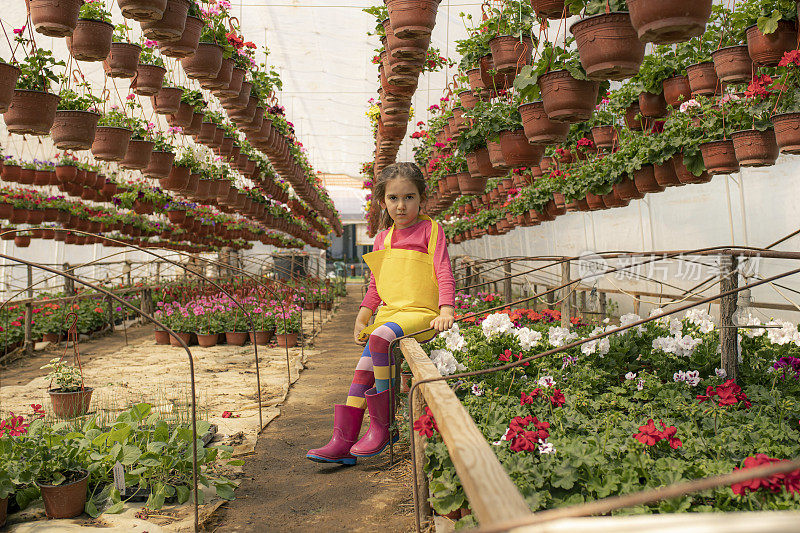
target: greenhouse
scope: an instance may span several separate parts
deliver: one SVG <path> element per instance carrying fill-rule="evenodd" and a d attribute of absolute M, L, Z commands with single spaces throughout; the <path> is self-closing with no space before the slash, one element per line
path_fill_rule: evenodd
<path fill-rule="evenodd" d="M 798 532 L 800 507 L 800 183 L 800 2 L 791 0 L 372 0 L 333 3 L 252 0 L 9 0 L 0 17 L 0 318 L 0 532 L 243 532 L 367 531 L 428 532 Z"/>

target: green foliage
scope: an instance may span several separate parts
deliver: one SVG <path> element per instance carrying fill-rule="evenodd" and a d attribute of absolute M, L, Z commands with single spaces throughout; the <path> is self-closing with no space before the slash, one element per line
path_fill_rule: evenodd
<path fill-rule="evenodd" d="M 80 370 L 74 366 L 58 358 L 54 358 L 47 364 L 40 367 L 42 369 L 50 369 L 49 374 L 44 378 L 49 382 L 55 382 L 56 388 L 63 392 L 72 392 L 80 390 L 83 382 Z"/>
<path fill-rule="evenodd" d="M 92 2 L 87 2 L 82 5 L 79 12 L 79 18 L 99 21 L 111 23 L 111 14 L 106 8 L 105 10 L 104 2 L 100 1 L 90 1 Z"/>

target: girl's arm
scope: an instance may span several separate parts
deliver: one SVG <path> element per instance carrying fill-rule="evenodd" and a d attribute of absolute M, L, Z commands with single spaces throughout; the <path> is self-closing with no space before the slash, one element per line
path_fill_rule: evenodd
<path fill-rule="evenodd" d="M 436 247 L 434 253 L 434 266 L 439 287 L 439 300 L 440 316 L 431 321 L 430 326 L 438 331 L 444 331 L 450 329 L 454 322 L 454 307 L 455 283 L 448 251 L 446 238 L 440 224 Z"/>
<path fill-rule="evenodd" d="M 354 340 L 357 345 L 364 346 L 366 343 L 366 341 L 359 341 L 358 337 L 360 333 L 367 325 L 373 313 L 373 310 L 367 307 L 361 306 L 355 322 L 354 331 Z"/>

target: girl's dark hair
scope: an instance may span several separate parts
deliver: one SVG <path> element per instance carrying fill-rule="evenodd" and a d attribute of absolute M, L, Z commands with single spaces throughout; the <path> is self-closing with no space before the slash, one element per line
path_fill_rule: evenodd
<path fill-rule="evenodd" d="M 420 195 L 421 205 L 420 212 L 422 212 L 422 204 L 427 198 L 426 184 L 425 179 L 420 169 L 416 164 L 409 162 L 398 162 L 385 167 L 381 172 L 373 186 L 372 193 L 372 200 L 369 219 L 369 227 L 379 231 L 387 228 L 391 226 L 393 222 L 387 211 L 382 209 L 380 202 L 384 200 L 387 182 L 394 179 L 401 178 L 410 180 L 416 187 Z"/>

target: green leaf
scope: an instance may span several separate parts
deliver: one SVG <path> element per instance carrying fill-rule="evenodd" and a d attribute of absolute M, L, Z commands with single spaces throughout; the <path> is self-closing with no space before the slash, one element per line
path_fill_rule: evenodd
<path fill-rule="evenodd" d="M 235 496 L 234 495 L 234 487 L 226 482 L 222 484 L 216 484 L 216 492 L 217 496 L 226 500 L 233 500 Z"/>
<path fill-rule="evenodd" d="M 778 10 L 774 10 L 770 16 L 762 16 L 758 18 L 757 23 L 758 28 L 762 33 L 766 35 L 774 33 L 777 29 L 779 20 L 780 21 L 782 17 L 782 13 Z"/>
<path fill-rule="evenodd" d="M 91 517 L 96 518 L 101 514 L 97 507 L 92 499 L 87 499 L 85 506 L 85 512 L 91 516 Z"/>
<path fill-rule="evenodd" d="M 128 466 L 133 464 L 141 457 L 142 453 L 137 446 L 129 445 L 124 445 L 122 453 L 122 457 L 120 461 L 123 465 Z"/>
<path fill-rule="evenodd" d="M 184 485 L 179 485 L 175 487 L 177 492 L 177 499 L 179 504 L 182 504 L 188 501 L 191 494 L 190 488 Z"/>
<path fill-rule="evenodd" d="M 124 503 L 120 501 L 120 502 L 115 503 L 105 510 L 104 513 L 111 514 L 117 514 L 121 513 L 124 509 Z"/>

